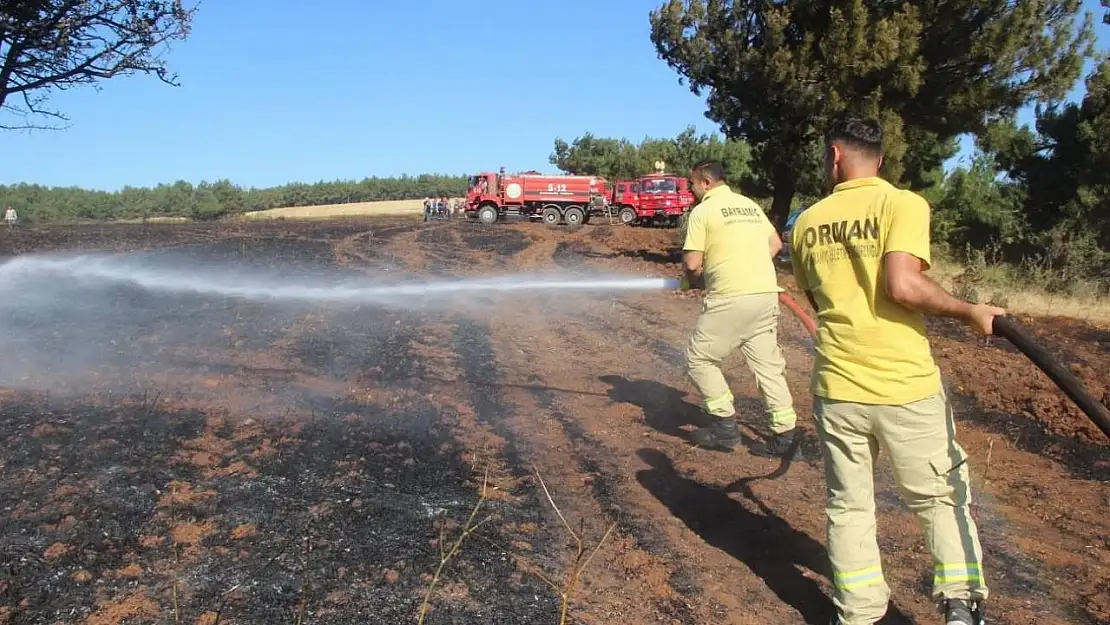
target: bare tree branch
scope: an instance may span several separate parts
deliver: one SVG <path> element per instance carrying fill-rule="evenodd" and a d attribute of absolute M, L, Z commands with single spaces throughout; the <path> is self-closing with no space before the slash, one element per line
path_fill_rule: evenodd
<path fill-rule="evenodd" d="M 5 0 L 0 8 L 0 110 L 25 118 L 44 116 L 64 120 L 68 119 L 59 112 L 43 108 L 51 91 L 86 85 L 123 75 L 142 74 L 154 75 L 161 81 L 172 86 L 179 86 L 176 75 L 169 74 L 160 55 L 172 41 L 187 39 L 197 7 L 186 8 L 182 0 Z M 52 128 L 31 122 L 16 126 L 0 124 L 0 128 Z M 24 94 L 22 105 L 11 105 L 8 97 L 14 94 Z"/>
<path fill-rule="evenodd" d="M 24 107 L 19 107 L 8 104 L 0 105 L 0 110 L 27 120 L 34 115 L 49 117 L 68 122 L 68 118 L 59 113 L 38 108 L 37 101 L 25 92 L 23 96 L 25 103 Z M 68 123 L 61 125 L 49 125 L 28 121 L 20 125 L 0 124 L 0 130 L 63 130 L 69 127 Z"/>

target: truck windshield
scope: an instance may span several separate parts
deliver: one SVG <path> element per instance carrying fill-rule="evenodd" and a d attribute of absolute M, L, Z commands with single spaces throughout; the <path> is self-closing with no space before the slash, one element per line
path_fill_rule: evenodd
<path fill-rule="evenodd" d="M 650 179 L 643 181 L 642 185 L 644 193 L 663 193 L 676 191 L 677 187 L 674 179 Z"/>

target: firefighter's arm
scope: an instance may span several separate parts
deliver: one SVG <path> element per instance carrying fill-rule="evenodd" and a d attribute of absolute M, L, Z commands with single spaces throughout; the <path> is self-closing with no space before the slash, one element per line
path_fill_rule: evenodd
<path fill-rule="evenodd" d="M 683 272 L 682 289 L 701 288 L 704 274 L 704 255 L 702 251 L 685 250 L 683 256 Z"/>
<path fill-rule="evenodd" d="M 768 239 L 769 243 L 770 254 L 772 258 L 776 257 L 783 249 L 783 243 L 777 232 L 772 229 Z"/>
<path fill-rule="evenodd" d="M 683 256 L 684 269 L 688 274 L 700 275 L 703 271 L 704 255 L 702 251 L 689 250 L 685 250 Z"/>
<path fill-rule="evenodd" d="M 775 227 L 768 217 L 760 209 L 761 220 L 764 228 L 768 233 L 768 241 L 770 254 L 772 258 L 776 257 L 783 249 L 783 243 Z"/>
<path fill-rule="evenodd" d="M 929 207 L 926 201 L 918 196 L 905 196 L 905 200 L 893 214 L 886 239 L 883 260 L 884 286 L 891 299 L 904 307 L 929 315 L 958 318 L 963 320 L 979 333 L 986 335 L 993 334 L 993 317 L 1006 314 L 1004 309 L 969 302 L 953 296 L 923 272 L 930 266 Z"/>
<path fill-rule="evenodd" d="M 1005 314 L 1005 309 L 973 303 L 954 297 L 922 271 L 923 262 L 920 258 L 905 252 L 890 252 L 884 258 L 885 285 L 888 293 L 895 302 L 913 310 L 929 315 L 957 318 L 963 320 L 979 333 L 986 335 L 993 334 L 993 317 Z"/>
<path fill-rule="evenodd" d="M 962 318 L 968 318 L 973 304 L 952 296 L 924 273 L 930 264 L 930 207 L 924 199 L 916 195 L 906 194 L 898 197 L 898 202 L 891 214 L 883 250 L 883 273 L 885 289 L 893 301 L 913 310 L 931 315 Z"/>
<path fill-rule="evenodd" d="M 706 228 L 701 212 L 695 209 L 690 214 L 687 221 L 687 229 L 683 247 L 683 274 L 682 289 L 700 288 L 703 280 L 704 266 L 704 252 L 706 240 Z"/>

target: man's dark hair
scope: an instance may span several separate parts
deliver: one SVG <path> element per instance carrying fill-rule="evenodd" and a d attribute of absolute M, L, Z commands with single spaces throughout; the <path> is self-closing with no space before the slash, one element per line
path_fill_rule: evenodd
<path fill-rule="evenodd" d="M 724 165 L 721 161 L 714 159 L 704 159 L 694 164 L 691 169 L 691 173 L 703 175 L 712 181 L 725 181 L 725 169 Z"/>
<path fill-rule="evenodd" d="M 845 113 L 834 119 L 826 134 L 826 144 L 831 145 L 836 142 L 844 143 L 856 148 L 872 156 L 882 156 L 883 133 L 881 125 L 877 120 L 849 113 Z"/>

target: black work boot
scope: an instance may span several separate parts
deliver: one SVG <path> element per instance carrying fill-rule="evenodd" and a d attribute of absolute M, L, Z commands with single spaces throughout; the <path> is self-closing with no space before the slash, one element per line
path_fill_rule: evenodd
<path fill-rule="evenodd" d="M 719 448 L 731 448 L 741 441 L 741 435 L 735 417 L 721 418 L 714 417 L 711 425 L 694 430 L 690 436 L 690 441 L 702 447 Z"/>
<path fill-rule="evenodd" d="M 775 434 L 765 443 L 756 443 L 752 445 L 749 451 L 755 456 L 764 457 L 785 457 L 792 449 L 796 454 L 797 448 L 795 441 L 797 430 L 796 428 L 783 433 Z"/>
<path fill-rule="evenodd" d="M 983 625 L 983 621 L 979 604 L 971 604 L 959 599 L 947 599 L 942 606 L 943 613 L 945 614 L 945 625 Z"/>

